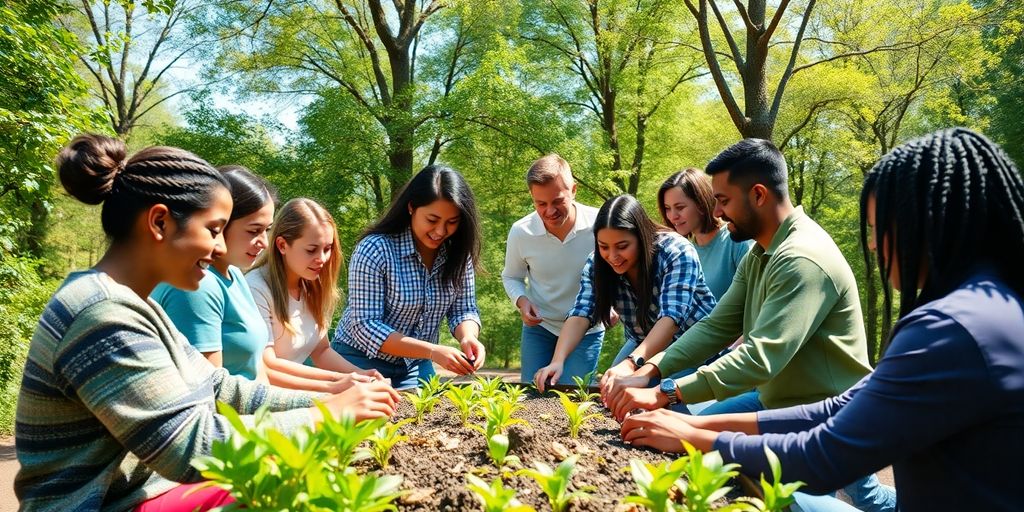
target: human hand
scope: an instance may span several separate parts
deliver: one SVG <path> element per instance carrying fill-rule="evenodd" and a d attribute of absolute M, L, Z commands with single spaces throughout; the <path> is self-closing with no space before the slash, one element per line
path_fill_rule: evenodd
<path fill-rule="evenodd" d="M 334 394 L 343 392 L 351 387 L 356 383 L 368 383 L 377 380 L 383 380 L 382 376 L 374 370 L 373 370 L 379 378 L 360 371 L 348 373 L 339 373 L 336 379 L 328 384 L 328 392 Z"/>
<path fill-rule="evenodd" d="M 471 362 L 474 371 L 480 369 L 483 365 L 486 353 L 486 350 L 484 346 L 479 340 L 474 337 L 467 337 L 460 343 L 463 353 L 468 361 Z"/>
<path fill-rule="evenodd" d="M 634 446 L 650 447 L 663 452 L 680 453 L 684 451 L 682 441 L 687 441 L 696 448 L 704 452 L 711 451 L 718 432 L 698 428 L 691 424 L 692 417 L 664 409 L 657 409 L 652 411 L 630 415 L 623 420 L 620 431 L 623 441 Z"/>
<path fill-rule="evenodd" d="M 391 387 L 389 378 L 370 382 L 354 382 L 343 392 L 330 395 L 323 402 L 330 413 L 337 417 L 347 412 L 353 414 L 357 421 L 376 418 L 387 417 L 393 415 L 400 399 L 399 394 Z M 320 417 L 321 411 L 313 407 L 314 416 Z"/>
<path fill-rule="evenodd" d="M 466 355 L 459 349 L 441 345 L 435 345 L 432 349 L 430 355 L 430 360 L 445 369 L 459 375 L 466 375 L 475 371 L 473 364 L 468 360 Z"/>
<path fill-rule="evenodd" d="M 616 395 L 612 399 L 608 405 L 608 408 L 617 421 L 622 422 L 630 411 L 637 409 L 652 410 L 661 408 L 668 404 L 668 398 L 658 388 L 642 387 L 624 388 Z"/>
<path fill-rule="evenodd" d="M 544 393 L 546 385 L 553 385 L 557 383 L 563 371 L 564 367 L 563 363 L 559 362 L 551 362 L 550 364 L 539 369 L 534 376 L 534 383 L 540 393 Z"/>
<path fill-rule="evenodd" d="M 633 388 L 647 388 L 650 380 L 647 376 L 628 375 L 617 377 L 614 376 L 605 381 L 600 391 L 603 403 L 611 410 L 613 405 L 625 390 Z"/>
<path fill-rule="evenodd" d="M 617 378 L 631 376 L 635 370 L 631 361 L 626 359 L 611 367 L 602 374 L 599 384 L 602 395 L 606 393 L 606 391 L 610 386 L 610 382 Z"/>
<path fill-rule="evenodd" d="M 614 308 L 612 307 L 608 325 L 607 324 L 606 328 L 611 328 L 615 326 L 619 322 L 620 316 Z"/>
<path fill-rule="evenodd" d="M 528 326 L 535 326 L 540 324 L 542 320 L 540 314 L 535 305 L 534 305 L 524 296 L 517 301 L 517 307 L 519 310 L 523 323 Z"/>

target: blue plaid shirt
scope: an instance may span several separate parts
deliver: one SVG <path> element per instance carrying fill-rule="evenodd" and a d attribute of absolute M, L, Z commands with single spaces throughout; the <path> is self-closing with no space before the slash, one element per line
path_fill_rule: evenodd
<path fill-rule="evenodd" d="M 393 332 L 438 344 L 441 319 L 446 318 L 452 330 L 467 319 L 480 324 L 479 311 L 476 304 L 474 271 L 471 260 L 467 258 L 464 279 L 456 286 L 447 285 L 442 281 L 443 266 L 446 259 L 446 245 L 442 245 L 431 270 L 427 270 L 415 248 L 412 232 L 408 229 L 399 234 L 375 234 L 367 236 L 356 245 L 349 262 L 348 301 L 332 343 L 345 343 L 374 357 L 394 363 L 418 364 L 418 360 L 403 358 L 380 352 L 380 347 Z"/>
<path fill-rule="evenodd" d="M 696 250 L 688 240 L 674 233 L 658 233 L 656 240 L 652 266 L 654 270 L 652 296 L 649 309 L 646 313 L 649 325 L 653 326 L 661 317 L 670 317 L 679 327 L 673 338 L 678 338 L 685 330 L 710 313 L 716 302 L 705 282 Z M 638 323 L 637 298 L 626 275 L 619 275 L 619 282 L 613 306 L 620 316 L 627 340 L 640 344 L 648 333 L 643 331 Z M 591 253 L 583 269 L 581 279 L 581 287 L 572 309 L 568 312 L 567 317 L 576 316 L 587 318 L 594 326 L 597 316 L 595 309 L 596 303 L 593 284 L 595 254 Z"/>

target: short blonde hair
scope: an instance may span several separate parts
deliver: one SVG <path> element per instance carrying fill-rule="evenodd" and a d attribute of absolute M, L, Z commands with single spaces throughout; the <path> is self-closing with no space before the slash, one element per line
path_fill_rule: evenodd
<path fill-rule="evenodd" d="M 557 154 L 553 153 L 544 156 L 533 162 L 527 173 L 526 178 L 528 187 L 535 185 L 544 185 L 551 182 L 557 177 L 561 178 L 564 185 L 571 188 L 574 182 L 569 163 Z"/>

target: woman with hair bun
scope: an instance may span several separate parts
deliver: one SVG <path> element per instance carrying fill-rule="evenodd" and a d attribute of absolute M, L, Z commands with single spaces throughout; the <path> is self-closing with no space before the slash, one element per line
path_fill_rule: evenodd
<path fill-rule="evenodd" d="M 47 511 L 206 510 L 231 502 L 228 492 L 214 487 L 196 489 L 201 476 L 189 463 L 195 456 L 208 455 L 212 441 L 226 439 L 232 427 L 216 412 L 215 401 L 222 401 L 238 410 L 246 423 L 259 406 L 268 406 L 272 425 L 285 433 L 319 421 L 321 412 L 312 406 L 313 394 L 267 387 L 214 367 L 189 344 L 149 295 L 161 281 L 183 289 L 196 290 L 213 260 L 223 254 L 223 230 L 232 212 L 232 200 L 224 175 L 188 151 L 167 147 L 149 147 L 128 158 L 124 142 L 101 135 L 85 135 L 75 138 L 56 158 L 61 181 L 69 194 L 88 204 L 102 204 L 101 222 L 111 245 L 95 267 L 69 275 L 45 308 L 31 341 L 18 400 L 15 430 L 19 471 L 13 484 L 22 509 Z M 342 393 L 321 397 L 331 414 L 352 413 L 358 418 L 391 416 L 399 396 L 384 382 L 357 385 Z"/>

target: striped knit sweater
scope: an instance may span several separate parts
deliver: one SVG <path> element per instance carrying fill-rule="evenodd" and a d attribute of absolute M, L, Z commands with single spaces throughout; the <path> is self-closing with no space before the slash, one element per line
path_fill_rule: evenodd
<path fill-rule="evenodd" d="M 155 302 L 143 299 L 105 274 L 92 270 L 71 274 L 48 303 L 32 338 L 17 406 L 16 421 L 16 449 L 21 468 L 15 479 L 15 491 L 23 511 L 125 511 L 182 483 L 199 481 L 201 476 L 189 464 L 194 457 L 209 454 L 212 441 L 225 439 L 231 429 L 226 419 L 216 413 L 215 401 L 223 401 L 248 416 L 263 404 L 271 409 L 275 427 L 286 432 L 311 423 L 309 394 L 278 389 L 229 375 L 226 370 L 215 368 L 189 344 Z"/>

